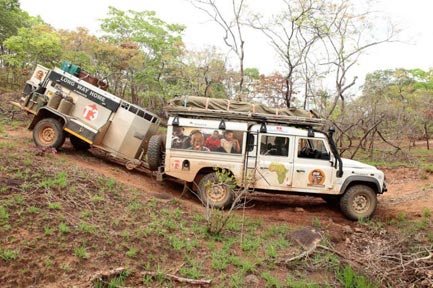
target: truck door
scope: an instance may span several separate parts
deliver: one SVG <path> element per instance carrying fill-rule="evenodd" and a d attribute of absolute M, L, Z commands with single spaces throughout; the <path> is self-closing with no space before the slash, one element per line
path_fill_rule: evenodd
<path fill-rule="evenodd" d="M 330 151 L 324 139 L 304 137 L 296 137 L 295 153 L 293 171 L 293 188 L 295 191 L 325 193 L 330 192 L 333 188 L 332 184 L 335 171 L 330 160 Z"/>
<path fill-rule="evenodd" d="M 259 134 L 260 138 L 257 169 L 255 187 L 262 189 L 283 190 L 287 190 L 292 184 L 291 180 L 293 167 L 293 149 L 288 148 L 292 146 L 290 137 L 279 135 L 278 136 L 269 134 Z"/>

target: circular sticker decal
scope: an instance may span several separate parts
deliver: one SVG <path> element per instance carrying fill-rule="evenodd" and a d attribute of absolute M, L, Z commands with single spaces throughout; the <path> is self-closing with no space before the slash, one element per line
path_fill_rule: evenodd
<path fill-rule="evenodd" d="M 98 115 L 98 111 L 96 106 L 95 104 L 92 104 L 85 106 L 83 112 L 83 117 L 88 120 L 91 121 L 95 120 L 96 119 Z"/>
<path fill-rule="evenodd" d="M 316 186 L 323 185 L 326 179 L 325 174 L 322 170 L 318 169 L 315 169 L 310 172 L 308 177 L 309 185 L 314 186 Z"/>

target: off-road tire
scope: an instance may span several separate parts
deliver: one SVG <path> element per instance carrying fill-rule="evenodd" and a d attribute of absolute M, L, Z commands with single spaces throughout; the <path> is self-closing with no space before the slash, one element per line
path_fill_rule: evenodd
<path fill-rule="evenodd" d="M 39 121 L 35 126 L 33 130 L 33 139 L 36 146 L 44 148 L 53 148 L 57 149 L 61 147 L 65 141 L 65 133 L 61 124 L 58 120 L 51 118 L 46 118 Z"/>
<path fill-rule="evenodd" d="M 150 170 L 152 171 L 156 171 L 161 166 L 163 157 L 164 147 L 163 143 L 164 143 L 163 139 L 161 135 L 153 135 L 149 140 L 147 154 L 147 162 Z"/>
<path fill-rule="evenodd" d="M 348 219 L 353 220 L 367 219 L 371 217 L 374 213 L 376 209 L 377 203 L 377 195 L 374 190 L 370 187 L 365 185 L 354 185 L 347 189 L 340 201 L 340 208 L 342 212 Z"/>
<path fill-rule="evenodd" d="M 74 148 L 75 149 L 79 151 L 86 151 L 90 149 L 91 147 L 92 146 L 88 143 L 77 137 L 73 135 L 71 135 L 69 136 L 71 144 Z"/>
<path fill-rule="evenodd" d="M 234 192 L 232 188 L 233 183 L 231 182 L 222 183 L 218 178 L 218 174 L 214 172 L 206 175 L 201 179 L 198 185 L 199 191 L 199 197 L 202 202 L 204 206 L 208 206 L 214 208 L 222 209 L 227 208 L 231 206 L 234 200 Z"/>

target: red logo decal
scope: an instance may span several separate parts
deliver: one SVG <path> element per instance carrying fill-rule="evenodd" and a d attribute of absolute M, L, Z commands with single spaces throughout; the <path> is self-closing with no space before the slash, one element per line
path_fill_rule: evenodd
<path fill-rule="evenodd" d="M 98 115 L 98 111 L 96 106 L 95 104 L 91 104 L 84 107 L 83 113 L 83 117 L 88 120 L 91 121 L 95 120 L 96 119 Z"/>

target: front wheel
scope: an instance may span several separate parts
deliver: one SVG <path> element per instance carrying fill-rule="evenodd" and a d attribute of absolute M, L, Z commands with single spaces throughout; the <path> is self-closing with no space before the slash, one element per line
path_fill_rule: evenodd
<path fill-rule="evenodd" d="M 344 215 L 348 218 L 352 220 L 368 219 L 373 215 L 376 209 L 377 203 L 377 195 L 374 190 L 370 187 L 365 185 L 354 185 L 349 188 L 342 197 L 340 201 L 340 208 Z"/>
<path fill-rule="evenodd" d="M 65 140 L 65 134 L 63 128 L 61 124 L 58 120 L 51 118 L 47 118 L 39 121 L 35 126 L 33 130 L 33 139 L 36 145 L 36 146 L 44 148 L 55 148 L 57 149 L 62 146 Z"/>
<path fill-rule="evenodd" d="M 223 180 L 215 171 L 206 175 L 201 179 L 198 186 L 199 190 L 199 195 L 201 202 L 202 200 L 203 205 L 221 209 L 227 208 L 232 204 L 234 200 L 233 181 L 230 179 Z"/>

